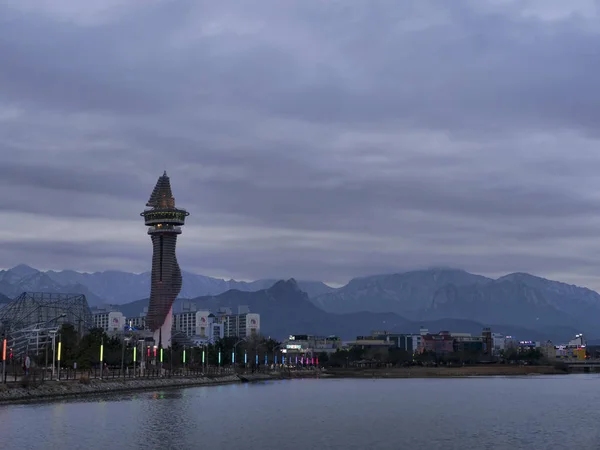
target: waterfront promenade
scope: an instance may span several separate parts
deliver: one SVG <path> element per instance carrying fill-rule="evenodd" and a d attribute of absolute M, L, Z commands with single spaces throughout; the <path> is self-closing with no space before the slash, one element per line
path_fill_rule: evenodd
<path fill-rule="evenodd" d="M 237 370 L 231 367 L 207 367 L 202 370 L 180 369 L 172 371 L 146 371 L 143 377 L 133 373 L 114 371 L 102 374 L 98 371 L 66 371 L 61 374 L 61 379 L 21 378 L 17 377 L 0 385 L 0 404 L 5 403 L 104 394 L 118 392 L 200 386 L 300 378 L 362 378 L 369 379 L 448 378 L 487 377 L 498 376 L 509 377 L 533 375 L 566 375 L 569 371 L 562 367 L 546 365 L 506 365 L 494 364 L 457 367 L 428 367 L 416 366 L 397 368 L 331 368 L 327 369 L 307 368 L 302 369 L 276 368 L 265 368 L 261 371 Z"/>

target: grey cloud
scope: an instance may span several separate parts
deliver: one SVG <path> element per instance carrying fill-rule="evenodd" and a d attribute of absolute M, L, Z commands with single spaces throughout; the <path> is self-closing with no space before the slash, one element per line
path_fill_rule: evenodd
<path fill-rule="evenodd" d="M 22 12 L 0 5 L 0 189 L 11 194 L 0 197 L 0 211 L 18 223 L 23 213 L 73 224 L 117 217 L 128 225 L 137 219 L 159 174 L 169 171 L 178 203 L 192 212 L 179 251 L 185 269 L 242 278 L 285 276 L 341 281 L 353 276 L 441 264 L 486 273 L 521 271 L 591 277 L 598 253 L 594 230 L 600 208 L 597 177 L 598 67 L 598 38 L 585 15 L 549 21 L 523 14 L 518 3 L 408 1 L 338 2 L 265 0 L 258 3 L 191 1 L 153 2 L 96 22 L 86 13 L 79 23 L 77 14 L 53 16 L 50 10 Z M 139 240 L 129 243 L 100 242 L 93 231 L 87 241 L 71 245 L 47 240 L 30 242 L 0 233 L 0 266 L 23 261 L 44 267 L 92 270 L 149 268 L 147 237 L 140 222 Z M 233 227 L 241 240 L 205 248 L 197 236 L 220 227 Z M 292 236 L 255 239 L 250 226 L 276 231 L 292 230 Z M 19 114 L 2 114 L 3 110 L 19 110 Z M 347 232 L 352 238 L 332 239 Z"/>

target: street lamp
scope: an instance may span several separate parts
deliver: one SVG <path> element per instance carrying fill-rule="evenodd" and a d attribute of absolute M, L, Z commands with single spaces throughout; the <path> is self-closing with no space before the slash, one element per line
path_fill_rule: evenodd
<path fill-rule="evenodd" d="M 273 348 L 273 363 L 276 367 L 277 363 L 277 349 L 279 349 L 280 348 L 282 344 L 279 344 L 274 347 Z"/>
<path fill-rule="evenodd" d="M 61 355 L 62 341 L 61 336 L 59 333 L 58 350 L 57 356 L 58 366 L 58 378 L 60 381 L 60 369 Z"/>
<path fill-rule="evenodd" d="M 235 365 L 235 357 L 237 345 L 238 345 L 241 343 L 246 341 L 247 340 L 246 338 L 242 338 L 234 344 L 232 356 L 232 365 L 236 366 Z"/>
<path fill-rule="evenodd" d="M 56 375 L 55 374 L 55 361 L 56 353 L 55 349 L 56 345 L 55 340 L 57 332 L 56 330 L 53 330 L 48 333 L 52 335 L 52 378 L 54 379 Z"/>
<path fill-rule="evenodd" d="M 121 367 L 121 371 L 123 375 L 123 378 L 125 378 L 124 362 L 125 354 L 125 342 L 127 342 L 131 340 L 131 337 L 127 338 L 123 337 L 122 348 L 122 354 Z"/>

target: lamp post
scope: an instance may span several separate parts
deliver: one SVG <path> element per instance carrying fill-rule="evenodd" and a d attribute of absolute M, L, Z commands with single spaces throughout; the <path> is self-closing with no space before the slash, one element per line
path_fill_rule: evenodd
<path fill-rule="evenodd" d="M 232 356 L 232 365 L 236 366 L 235 365 L 235 357 L 237 346 L 238 345 L 241 343 L 246 341 L 246 338 L 242 338 L 234 344 Z"/>
<path fill-rule="evenodd" d="M 53 380 L 56 377 L 55 370 L 56 344 L 55 340 L 57 331 L 53 330 L 48 333 L 52 335 L 52 376 Z"/>
<path fill-rule="evenodd" d="M 136 341 L 134 345 L 133 346 L 133 378 L 137 377 L 136 376 L 136 369 L 137 351 L 137 346 L 139 341 Z"/>
<path fill-rule="evenodd" d="M 60 373 L 61 375 L 60 369 L 61 355 L 62 341 L 61 336 L 59 333 L 58 348 L 57 356 L 58 374 L 58 378 L 60 381 Z"/>
<path fill-rule="evenodd" d="M 103 355 L 104 350 L 103 341 L 103 337 L 101 338 L 100 353 L 99 357 L 100 365 L 100 379 L 103 379 L 103 359 L 104 353 Z"/>
<path fill-rule="evenodd" d="M 6 354 L 7 340 L 6 335 L 3 336 L 2 345 L 2 360 L 3 358 L 2 365 L 2 383 L 5 383 L 6 379 Z"/>
<path fill-rule="evenodd" d="M 132 337 L 126 338 L 123 335 L 122 348 L 122 353 L 121 368 L 121 372 L 124 379 L 125 377 L 125 369 L 124 365 L 125 357 L 125 342 L 127 342 L 132 339 L 130 338 Z"/>
<path fill-rule="evenodd" d="M 281 346 L 281 344 L 277 344 L 273 349 L 273 363 L 275 367 L 277 364 L 277 348 L 278 350 Z"/>

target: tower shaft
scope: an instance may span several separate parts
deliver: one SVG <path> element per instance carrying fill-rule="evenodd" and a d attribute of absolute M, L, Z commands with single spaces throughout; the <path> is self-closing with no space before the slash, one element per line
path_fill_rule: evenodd
<path fill-rule="evenodd" d="M 155 342 L 160 342 L 161 346 L 170 345 L 170 341 L 172 321 L 172 305 L 182 289 L 182 275 L 176 256 L 177 235 L 181 233 L 181 227 L 189 214 L 184 210 L 176 208 L 170 185 L 170 181 L 165 172 L 159 179 L 147 204 L 151 208 L 140 214 L 144 217 L 153 246 L 150 299 L 146 321 L 147 326 L 154 332 Z"/>

